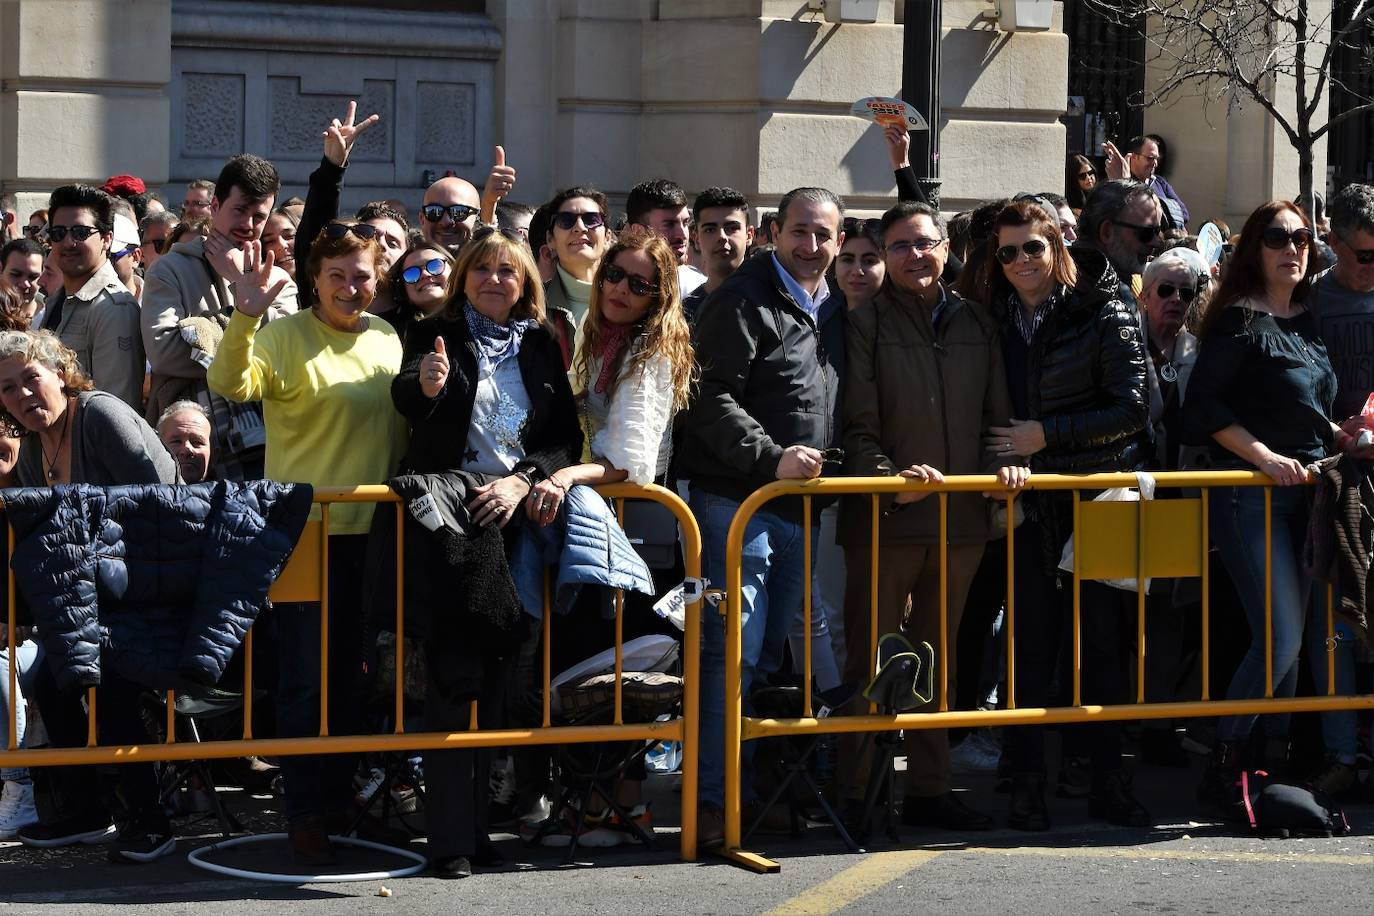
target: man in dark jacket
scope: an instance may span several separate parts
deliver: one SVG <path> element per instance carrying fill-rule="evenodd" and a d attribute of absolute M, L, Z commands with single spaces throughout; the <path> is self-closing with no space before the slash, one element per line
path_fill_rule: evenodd
<path fill-rule="evenodd" d="M 695 328 L 701 379 L 697 398 L 686 419 L 679 463 L 680 474 L 691 481 L 691 507 L 702 527 L 704 572 L 712 584 L 723 586 L 726 580 L 726 535 L 740 503 L 752 492 L 773 480 L 817 478 L 837 434 L 836 413 L 844 347 L 844 309 L 831 297 L 824 277 L 842 242 L 840 223 L 844 204 L 833 192 L 819 188 L 800 188 L 788 193 L 779 204 L 776 250 L 771 255 L 747 261 L 701 305 Z M 767 676 L 780 666 L 784 639 L 809 584 L 804 578 L 802 505 L 799 497 L 772 502 L 753 515 L 746 530 L 742 564 L 743 598 L 743 655 L 740 690 L 746 698 L 756 672 Z M 704 845 L 718 845 L 722 840 L 725 632 L 718 619 L 708 618 L 704 627 L 699 838 Z M 748 775 L 741 781 L 746 800 L 751 793 Z M 747 764 L 751 744 L 744 745 Z"/>

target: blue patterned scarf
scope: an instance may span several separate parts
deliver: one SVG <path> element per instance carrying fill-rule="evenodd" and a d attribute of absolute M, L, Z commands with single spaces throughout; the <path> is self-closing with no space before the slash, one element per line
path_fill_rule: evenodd
<path fill-rule="evenodd" d="M 533 319 L 515 319 L 501 325 L 479 312 L 470 303 L 464 302 L 464 314 L 469 330 L 477 346 L 478 356 L 479 378 L 490 376 L 502 362 L 518 354 L 524 334 L 538 323 Z"/>

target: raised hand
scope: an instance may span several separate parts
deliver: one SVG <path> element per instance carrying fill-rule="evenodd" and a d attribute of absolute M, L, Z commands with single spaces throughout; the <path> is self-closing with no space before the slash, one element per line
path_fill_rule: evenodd
<path fill-rule="evenodd" d="M 335 117 L 323 133 L 324 143 L 324 155 L 333 164 L 341 168 L 345 166 L 353 145 L 357 138 L 380 120 L 379 115 L 374 113 L 358 124 L 354 123 L 357 102 L 351 100 L 348 104 L 346 116 L 343 122 Z"/>
<path fill-rule="evenodd" d="M 235 284 L 236 310 L 255 318 L 261 317 L 275 301 L 290 281 L 289 277 L 283 275 L 273 280 L 273 253 L 269 250 L 264 254 L 260 241 L 245 242 L 241 250 L 244 277 Z"/>
<path fill-rule="evenodd" d="M 885 125 L 883 131 L 893 172 L 910 165 L 909 157 L 910 135 L 901 125 Z"/>
<path fill-rule="evenodd" d="M 481 219 L 486 223 L 494 222 L 496 206 L 513 188 L 516 180 L 516 170 L 506 164 L 504 149 L 499 145 L 494 148 L 494 162 L 485 184 L 482 195 Z"/>
<path fill-rule="evenodd" d="M 1123 179 L 1129 177 L 1129 169 L 1127 159 L 1111 141 L 1105 141 L 1102 146 L 1102 150 L 1105 157 L 1105 170 L 1107 178 L 1111 180 Z"/>
<path fill-rule="evenodd" d="M 446 353 L 446 346 L 443 336 L 438 336 L 435 340 L 435 349 L 422 358 L 419 368 L 421 391 L 428 398 L 435 398 L 443 390 L 450 368 L 450 363 Z"/>

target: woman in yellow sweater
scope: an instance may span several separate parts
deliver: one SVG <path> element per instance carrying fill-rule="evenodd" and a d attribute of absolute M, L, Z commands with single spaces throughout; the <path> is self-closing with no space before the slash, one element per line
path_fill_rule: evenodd
<path fill-rule="evenodd" d="M 210 389 L 234 401 L 262 400 L 267 437 L 265 467 L 268 478 L 325 487 L 380 483 L 393 473 L 403 453 L 407 427 L 391 403 L 390 386 L 400 367 L 402 346 L 390 325 L 367 315 L 383 270 L 383 255 L 372 226 L 337 220 L 326 225 L 311 246 L 307 269 L 313 285 L 312 308 L 258 326 L 278 290 L 271 281 L 272 256 L 257 241 L 243 245 L 243 279 L 235 284 L 237 305 L 207 376 Z M 373 504 L 342 504 L 331 509 L 329 529 L 329 733 L 356 733 L 359 634 L 362 630 L 361 579 Z M 306 864 L 328 864 L 334 860 L 327 835 L 349 823 L 351 757 L 283 757 L 289 837 L 296 859 Z M 275 615 L 279 648 L 278 729 L 281 736 L 318 735 L 320 631 L 318 605 L 277 605 Z"/>

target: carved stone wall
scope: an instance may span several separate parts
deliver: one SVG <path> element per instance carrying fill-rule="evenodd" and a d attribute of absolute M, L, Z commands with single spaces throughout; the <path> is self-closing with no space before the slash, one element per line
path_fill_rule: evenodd
<path fill-rule="evenodd" d="M 348 208 L 371 199 L 396 198 L 418 206 L 426 171 L 441 175 L 448 170 L 479 183 L 489 166 L 493 139 L 495 62 L 501 51 L 501 35 L 485 15 L 449 11 L 383 10 L 207 0 L 172 0 L 171 145 L 169 200 L 179 200 L 184 182 L 201 177 L 214 178 L 226 158 L 240 152 L 254 152 L 272 160 L 283 176 L 283 197 L 303 193 L 309 174 L 320 161 L 323 131 L 331 118 L 343 116 L 348 100 L 357 98 L 359 118 L 377 112 L 382 120 L 360 138 L 349 162 L 343 205 Z"/>

